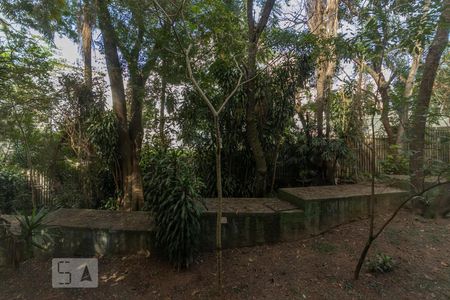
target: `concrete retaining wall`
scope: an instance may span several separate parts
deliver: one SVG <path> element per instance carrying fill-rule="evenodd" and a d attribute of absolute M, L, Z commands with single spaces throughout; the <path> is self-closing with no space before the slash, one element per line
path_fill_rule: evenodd
<path fill-rule="evenodd" d="M 223 248 L 234 248 L 296 240 L 325 231 L 334 226 L 367 216 L 368 206 L 368 196 L 367 187 L 353 185 L 349 187 L 341 187 L 341 196 L 336 192 L 340 187 L 320 187 L 285 189 L 279 191 L 279 199 L 270 198 L 224 199 L 224 207 L 222 233 Z M 136 212 L 106 211 L 82 209 L 60 209 L 50 214 L 47 220 L 47 231 L 52 233 L 56 242 L 47 254 L 54 257 L 69 257 L 103 255 L 121 255 L 152 251 L 154 247 L 154 229 L 153 218 L 149 212 Z M 206 210 L 201 217 L 201 250 L 207 251 L 215 249 L 217 200 L 206 198 Z M 405 199 L 408 192 L 384 188 L 377 190 L 377 211 L 391 209 Z M 0 263 L 7 260 L 8 253 L 0 251 Z"/>
<path fill-rule="evenodd" d="M 274 212 L 244 213 L 224 213 L 222 220 L 222 242 L 223 248 L 234 248 L 252 246 L 264 244 L 269 244 L 278 242 L 296 240 L 305 237 L 304 224 L 304 214 L 302 210 L 288 210 L 290 211 Z M 211 250 L 215 249 L 216 241 L 216 214 L 207 212 L 203 214 L 201 222 L 202 234 L 201 248 L 204 250 Z"/>
<path fill-rule="evenodd" d="M 366 185 L 347 185 L 348 189 L 342 189 L 342 186 L 315 187 L 293 188 L 280 189 L 278 193 L 279 198 L 296 205 L 304 210 L 304 225 L 305 231 L 309 234 L 318 234 L 338 225 L 359 219 L 368 217 L 370 194 L 370 188 Z M 375 199 L 375 210 L 376 214 L 384 212 L 391 211 L 397 207 L 408 197 L 408 193 L 402 190 L 378 186 L 376 190 Z M 324 193 L 315 193 L 315 190 L 326 189 L 328 190 Z"/>

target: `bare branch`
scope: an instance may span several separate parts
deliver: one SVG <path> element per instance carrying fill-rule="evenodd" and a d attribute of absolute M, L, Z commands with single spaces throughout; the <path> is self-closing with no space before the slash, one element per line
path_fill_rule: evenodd
<path fill-rule="evenodd" d="M 233 95 L 237 92 L 238 88 L 242 85 L 241 81 L 243 77 L 243 73 L 241 69 L 240 69 L 238 64 L 236 60 L 235 61 L 235 62 L 240 71 L 240 75 L 237 83 L 235 87 L 231 92 L 225 99 L 220 107 L 217 112 L 219 114 L 222 112 L 226 105 Z"/>
<path fill-rule="evenodd" d="M 186 65 L 188 71 L 188 75 L 194 86 L 204 101 L 207 105 L 209 109 L 214 116 L 215 118 L 218 114 L 218 113 L 214 107 L 211 102 L 202 89 L 193 75 L 190 58 L 189 55 L 192 45 L 189 45 L 187 49 L 184 51 L 185 55 Z"/>

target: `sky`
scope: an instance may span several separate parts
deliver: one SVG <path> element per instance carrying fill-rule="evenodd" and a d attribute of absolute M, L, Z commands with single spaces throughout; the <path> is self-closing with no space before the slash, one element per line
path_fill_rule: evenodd
<path fill-rule="evenodd" d="M 81 55 L 79 49 L 79 47 L 74 43 L 65 37 L 57 36 L 54 41 L 57 49 L 56 54 L 61 58 L 65 59 L 69 64 L 74 65 L 82 65 Z"/>
<path fill-rule="evenodd" d="M 70 65 L 81 67 L 83 66 L 83 61 L 82 56 L 79 45 L 75 43 L 71 40 L 66 37 L 62 36 L 55 36 L 54 42 L 56 47 L 55 55 L 60 58 Z M 94 46 L 92 50 L 92 57 L 93 71 L 100 71 L 105 75 L 104 80 L 109 87 L 109 79 L 104 61 L 104 57 Z M 109 88 L 106 90 L 107 102 L 108 107 L 112 107 L 112 103 L 111 94 Z"/>

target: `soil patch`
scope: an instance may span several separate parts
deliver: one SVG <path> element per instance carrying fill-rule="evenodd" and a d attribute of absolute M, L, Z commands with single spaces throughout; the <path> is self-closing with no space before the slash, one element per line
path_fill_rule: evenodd
<path fill-rule="evenodd" d="M 223 252 L 224 272 L 224 292 L 223 299 L 376 299 L 380 298 L 393 299 L 450 299 L 450 220 L 428 220 L 413 215 L 406 211 L 402 211 L 394 222 L 380 237 L 369 254 L 369 258 L 380 252 L 391 256 L 396 262 L 394 270 L 390 273 L 377 275 L 368 273 L 365 266 L 360 281 L 352 281 L 352 274 L 367 235 L 367 219 L 338 227 L 322 235 L 300 241 L 255 247 L 227 250 Z M 22 263 L 18 270 L 0 269 L 0 299 L 212 299 L 216 298 L 215 253 L 205 253 L 200 256 L 198 261 L 191 269 L 179 272 L 152 253 L 148 258 L 143 256 L 105 257 L 99 259 L 99 289 L 52 289 L 51 284 L 51 261 L 31 260 Z M 378 224 L 388 216 L 381 216 L 378 220 Z"/>

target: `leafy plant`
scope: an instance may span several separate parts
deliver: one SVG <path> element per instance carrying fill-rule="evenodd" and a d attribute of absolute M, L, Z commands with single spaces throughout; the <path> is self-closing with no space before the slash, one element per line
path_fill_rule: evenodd
<path fill-rule="evenodd" d="M 100 209 L 107 210 L 118 210 L 119 206 L 117 201 L 115 198 L 111 197 L 110 197 L 101 203 L 100 208 Z"/>
<path fill-rule="evenodd" d="M 382 253 L 378 253 L 373 260 L 369 260 L 368 263 L 368 268 L 370 272 L 379 273 L 387 273 L 392 271 L 395 265 L 394 261 L 391 257 L 387 255 Z"/>
<path fill-rule="evenodd" d="M 31 215 L 20 214 L 16 217 L 19 222 L 20 228 L 20 234 L 19 238 L 25 242 L 27 256 L 32 257 L 34 248 L 38 248 L 43 250 L 47 249 L 50 244 L 55 243 L 51 235 L 45 231 L 45 224 L 44 222 L 49 212 L 46 208 L 40 208 L 39 210 L 33 209 Z"/>
<path fill-rule="evenodd" d="M 398 151 L 399 145 L 394 145 L 396 146 L 391 146 L 385 159 L 380 162 L 384 173 L 389 174 L 408 174 L 409 166 L 409 162 L 408 158 L 404 155 L 393 155 L 393 153 L 397 153 Z"/>
<path fill-rule="evenodd" d="M 0 213 L 10 213 L 18 209 L 23 210 L 31 208 L 31 192 L 27 185 L 26 179 L 22 173 L 10 168 L 2 168 L 0 171 Z"/>
<path fill-rule="evenodd" d="M 194 170 L 191 159 L 183 150 L 158 148 L 153 150 L 148 148 L 143 150 L 141 163 L 143 174 L 145 194 L 145 208 L 150 210 L 154 213 L 156 228 L 156 238 L 157 246 L 163 250 L 167 257 L 178 269 L 189 267 L 193 262 L 198 251 L 200 231 L 200 217 L 201 209 L 198 204 L 200 190 L 202 185 Z"/>
<path fill-rule="evenodd" d="M 118 148 L 117 150 L 118 144 L 117 127 L 119 126 L 116 118 L 112 112 L 106 112 L 90 120 L 87 132 L 89 139 L 93 146 L 96 152 L 99 157 L 105 164 L 109 165 L 113 165 L 118 159 L 117 153 L 119 153 Z"/>
<path fill-rule="evenodd" d="M 334 183 L 337 171 L 337 164 L 340 162 L 349 161 L 353 158 L 351 150 L 343 140 L 335 139 L 330 139 L 308 136 L 304 134 L 299 134 L 291 137 L 287 142 L 282 152 L 281 160 L 284 168 L 294 170 L 297 176 L 294 185 L 297 181 L 305 183 L 315 180 L 315 183 L 323 183 L 329 181 L 328 183 Z M 325 161 L 328 165 L 328 169 L 324 171 L 323 164 Z"/>

